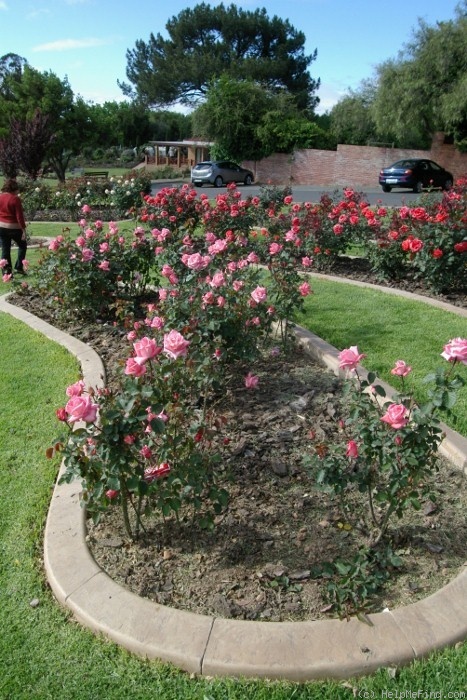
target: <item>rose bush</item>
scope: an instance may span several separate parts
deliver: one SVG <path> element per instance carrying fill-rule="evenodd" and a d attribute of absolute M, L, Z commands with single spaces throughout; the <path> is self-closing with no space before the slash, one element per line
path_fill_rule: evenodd
<path fill-rule="evenodd" d="M 376 545 L 386 533 L 391 516 L 395 514 L 400 518 L 409 506 L 419 509 L 422 496 L 428 495 L 425 476 L 438 467 L 437 449 L 443 437 L 439 422 L 440 412 L 449 413 L 454 405 L 458 390 L 465 382 L 454 370 L 457 365 L 467 364 L 467 339 L 457 338 L 446 344 L 441 356 L 450 362 L 449 371 L 440 368 L 424 380 L 433 384 L 426 404 L 417 405 L 412 394 L 406 392 L 406 380 L 412 369 L 402 360 L 397 360 L 391 373 L 401 380 L 402 392 L 387 400 L 385 390 L 374 373 L 370 372 L 365 379 L 359 363 L 365 356 L 356 346 L 343 350 L 339 356 L 339 367 L 347 374 L 342 401 L 342 415 L 337 418 L 340 427 L 341 443 L 337 445 L 319 443 L 311 462 L 316 470 L 318 483 L 342 497 L 347 509 L 346 516 L 354 522 L 366 523 L 370 547 Z M 352 488 L 368 496 L 368 512 L 356 511 L 354 502 L 350 507 Z"/>

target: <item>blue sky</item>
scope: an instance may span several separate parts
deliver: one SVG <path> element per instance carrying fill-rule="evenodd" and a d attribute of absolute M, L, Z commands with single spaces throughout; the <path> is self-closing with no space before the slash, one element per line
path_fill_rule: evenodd
<path fill-rule="evenodd" d="M 67 77 L 74 94 L 94 103 L 124 99 L 116 80 L 126 81 L 126 49 L 133 49 L 137 40 L 148 41 L 150 33 L 166 35 L 166 21 L 186 8 L 193 8 L 201 0 L 172 0 L 168 3 L 146 0 L 132 2 L 117 0 L 0 0 L 0 56 L 12 52 L 26 58 L 33 67 L 41 71 L 52 71 L 61 79 Z M 318 58 L 311 64 L 310 73 L 315 78 L 321 78 L 321 87 L 317 95 L 321 98 L 320 113 L 330 108 L 351 88 L 356 89 L 362 80 L 373 75 L 375 66 L 390 58 L 394 58 L 409 40 L 420 17 L 433 26 L 438 21 L 448 20 L 454 17 L 457 0 L 297 0 L 256 2 L 252 0 L 234 2 L 245 11 L 265 7 L 268 15 L 288 19 L 295 28 L 303 31 L 306 37 L 305 48 L 307 55 L 318 49 Z M 224 5 L 232 4 L 231 0 L 225 0 Z M 213 6 L 221 3 L 209 2 Z"/>

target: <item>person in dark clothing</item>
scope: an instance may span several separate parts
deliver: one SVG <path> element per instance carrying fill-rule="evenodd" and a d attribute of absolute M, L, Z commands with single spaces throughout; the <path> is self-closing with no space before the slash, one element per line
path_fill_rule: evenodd
<path fill-rule="evenodd" d="M 26 274 L 23 265 L 26 255 L 27 248 L 26 231 L 26 225 L 21 201 L 18 195 L 19 187 L 15 179 L 10 178 L 5 180 L 0 196 L 0 239 L 2 251 L 1 256 L 3 263 L 3 274 L 12 274 L 11 247 L 12 242 L 16 243 L 18 247 L 18 254 L 15 266 L 15 271 L 20 274 Z"/>

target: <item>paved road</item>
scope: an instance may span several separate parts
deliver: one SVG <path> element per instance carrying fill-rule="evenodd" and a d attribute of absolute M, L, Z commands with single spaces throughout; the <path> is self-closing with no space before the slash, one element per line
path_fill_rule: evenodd
<path fill-rule="evenodd" d="M 361 189 L 370 204 L 380 204 L 398 206 L 404 205 L 413 206 L 414 202 L 421 196 L 408 190 L 399 189 L 390 193 L 383 193 L 379 187 Z M 318 202 L 323 193 L 332 194 L 337 191 L 341 195 L 343 187 L 329 188 L 315 186 L 297 185 L 292 188 L 294 201 L 299 202 L 311 201 L 312 202 Z M 196 188 L 197 192 L 206 194 L 213 199 L 220 193 L 225 192 L 225 188 L 216 188 L 208 186 L 200 188 Z M 260 187 L 256 185 L 249 186 L 239 185 L 238 188 L 245 196 L 252 196 L 259 195 L 260 191 Z M 152 193 L 155 193 L 164 187 L 169 185 L 182 184 L 174 181 L 171 182 L 153 181 L 152 186 Z"/>

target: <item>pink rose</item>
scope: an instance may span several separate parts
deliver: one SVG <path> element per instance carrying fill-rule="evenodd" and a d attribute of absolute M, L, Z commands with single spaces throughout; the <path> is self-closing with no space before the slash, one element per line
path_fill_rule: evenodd
<path fill-rule="evenodd" d="M 355 371 L 361 359 L 367 356 L 364 354 L 360 354 L 357 346 L 351 346 L 351 347 L 340 352 L 338 357 L 340 361 L 339 364 L 340 369 Z"/>
<path fill-rule="evenodd" d="M 68 415 L 64 407 L 62 407 L 56 410 L 56 416 L 58 420 L 63 422 L 67 421 Z"/>
<path fill-rule="evenodd" d="M 217 271 L 213 276 L 209 284 L 213 287 L 218 288 L 224 285 L 225 283 L 225 277 L 222 271 Z"/>
<path fill-rule="evenodd" d="M 173 330 L 164 336 L 164 353 L 173 359 L 177 359 L 179 357 L 187 355 L 188 347 L 191 341 L 187 341 L 177 330 Z"/>
<path fill-rule="evenodd" d="M 403 360 L 397 360 L 394 367 L 391 371 L 392 375 L 403 377 L 407 376 L 412 370 L 412 368 L 406 364 Z"/>
<path fill-rule="evenodd" d="M 82 253 L 82 261 L 84 262 L 88 262 L 92 260 L 94 256 L 94 251 L 91 249 L 87 248 L 83 248 Z"/>
<path fill-rule="evenodd" d="M 266 300 L 267 296 L 267 288 L 258 286 L 251 294 L 252 299 L 257 303 L 260 303 Z"/>
<path fill-rule="evenodd" d="M 85 387 L 85 384 L 83 380 L 80 380 L 75 383 L 67 387 L 66 391 L 66 395 L 70 397 L 76 396 L 80 396 L 83 392 Z"/>
<path fill-rule="evenodd" d="M 103 260 L 97 267 L 103 271 L 109 271 L 110 269 L 110 262 L 107 260 Z"/>
<path fill-rule="evenodd" d="M 358 457 L 358 447 L 355 441 L 351 440 L 347 442 L 346 456 L 350 458 L 355 459 Z"/>
<path fill-rule="evenodd" d="M 144 364 L 138 363 L 134 357 L 127 359 L 125 368 L 124 372 L 126 375 L 138 377 L 142 376 L 146 372 L 146 368 Z"/>
<path fill-rule="evenodd" d="M 458 361 L 463 364 L 467 364 L 467 339 L 458 337 L 451 340 L 444 346 L 443 354 L 441 352 L 441 356 L 445 359 L 450 362 Z"/>
<path fill-rule="evenodd" d="M 246 375 L 245 380 L 245 387 L 249 389 L 252 389 L 257 387 L 259 380 L 258 376 L 254 375 L 250 372 Z"/>
<path fill-rule="evenodd" d="M 382 415 L 381 421 L 385 422 L 394 429 L 399 429 L 403 427 L 408 424 L 407 410 L 405 406 L 401 404 L 390 404 L 387 409 L 383 417 Z"/>
<path fill-rule="evenodd" d="M 167 476 L 171 469 L 169 464 L 166 462 L 164 462 L 159 465 L 154 467 L 149 467 L 144 470 L 144 480 L 149 484 L 162 477 Z"/>
<path fill-rule="evenodd" d="M 108 490 L 107 490 L 105 494 L 106 496 L 109 500 L 113 500 L 117 498 L 118 497 L 120 493 L 118 490 L 110 489 Z"/>
<path fill-rule="evenodd" d="M 70 399 L 65 406 L 65 410 L 69 416 L 68 421 L 71 423 L 81 420 L 88 423 L 95 421 L 98 409 L 98 405 L 93 403 L 89 396 L 78 396 L 74 395 Z"/>
<path fill-rule="evenodd" d="M 309 267 L 311 266 L 313 261 L 310 257 L 306 256 L 304 256 L 301 261 L 303 266 L 305 267 Z"/>
<path fill-rule="evenodd" d="M 310 285 L 308 282 L 304 282 L 298 287 L 301 296 L 305 297 L 311 294 L 312 290 Z"/>
<path fill-rule="evenodd" d="M 184 263 L 188 268 L 193 270 L 198 271 L 204 268 L 209 264 L 210 260 L 210 256 L 203 256 L 199 253 L 195 253 L 191 255 L 188 255 Z"/>
<path fill-rule="evenodd" d="M 135 342 L 133 345 L 135 351 L 136 357 L 134 358 L 136 363 L 141 365 L 145 363 L 146 361 L 155 357 L 162 351 L 161 347 L 157 346 L 156 341 L 147 337 L 143 337 L 140 341 Z"/>

